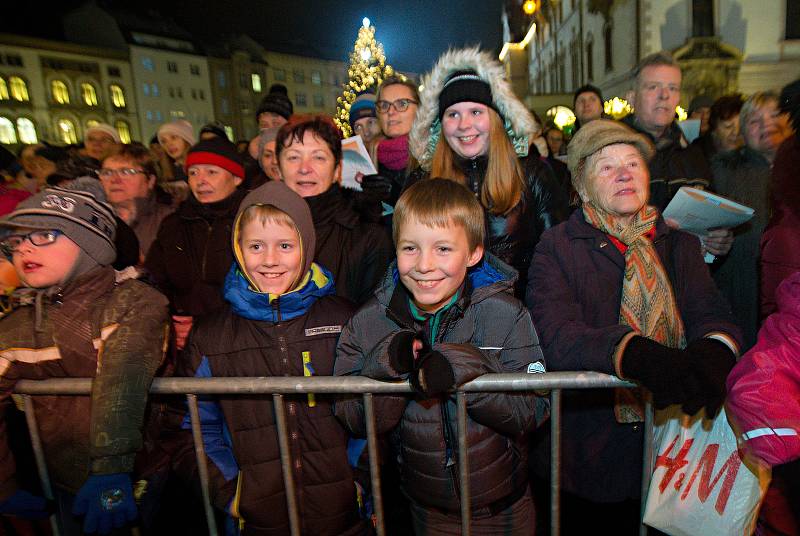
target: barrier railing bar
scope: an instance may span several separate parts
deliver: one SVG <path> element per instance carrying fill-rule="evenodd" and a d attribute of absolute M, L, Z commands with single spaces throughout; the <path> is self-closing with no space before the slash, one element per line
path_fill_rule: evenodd
<path fill-rule="evenodd" d="M 385 534 L 376 436 L 373 394 L 404 394 L 413 392 L 408 382 L 386 382 L 359 377 L 291 377 L 203 378 L 154 378 L 149 394 L 185 394 L 188 402 L 206 516 L 211 536 L 218 534 L 210 502 L 209 481 L 197 403 L 197 395 L 273 394 L 274 403 L 290 526 L 292 536 L 301 534 L 287 433 L 283 394 L 363 394 L 371 475 L 378 536 Z M 468 447 L 466 439 L 466 392 L 510 392 L 540 390 L 551 390 L 551 536 L 558 536 L 560 532 L 561 406 L 561 390 L 624 387 L 636 387 L 636 384 L 598 372 L 550 372 L 536 375 L 513 373 L 488 374 L 460 386 L 456 394 L 459 452 L 462 534 L 470 535 L 471 511 L 469 488 Z M 55 378 L 46 380 L 20 380 L 15 386 L 15 392 L 23 395 L 30 432 L 43 489 L 49 489 L 50 485 L 30 396 L 35 395 L 87 395 L 91 393 L 92 378 Z M 652 408 L 648 402 L 646 411 L 642 495 L 643 502 L 646 497 L 652 463 Z M 54 534 L 58 536 L 55 516 L 51 516 Z M 646 534 L 647 528 L 641 524 L 640 534 Z"/>
<path fill-rule="evenodd" d="M 388 382 L 358 377 L 318 377 L 258 377 L 236 378 L 154 378 L 149 394 L 191 394 L 202 395 L 225 394 L 231 395 L 242 394 L 357 394 L 362 393 L 385 394 L 396 394 L 413 393 L 408 382 Z M 634 387 L 638 385 L 598 372 L 550 372 L 540 374 L 508 373 L 484 375 L 458 387 L 465 392 L 508 392 L 537 390 L 607 388 L 616 387 Z M 21 380 L 14 386 L 17 394 L 43 395 L 88 395 L 91 391 L 91 378 L 54 378 L 46 380 Z"/>
<path fill-rule="evenodd" d="M 647 395 L 646 397 L 644 428 L 644 437 L 643 467 L 642 482 L 640 520 L 643 520 L 647 497 L 650 483 L 652 476 L 654 461 L 653 443 L 654 439 L 654 413 L 651 396 Z M 647 536 L 648 530 L 647 526 L 642 522 L 640 526 L 639 536 Z"/>
<path fill-rule="evenodd" d="M 471 533 L 471 504 L 469 474 L 468 447 L 467 438 L 467 421 L 466 394 L 463 390 L 459 389 L 456 395 L 457 415 L 459 460 L 458 460 L 460 479 L 460 489 L 462 532 L 462 536 L 469 536 Z M 442 424 L 447 427 L 447 422 Z"/>
<path fill-rule="evenodd" d="M 209 536 L 217 536 L 217 530 L 214 512 L 210 500 L 208 467 L 207 466 L 205 452 L 197 400 L 197 396 L 193 394 L 186 394 L 189 411 L 191 424 L 191 428 L 197 461 L 202 494 L 203 503 L 208 529 Z"/>
<path fill-rule="evenodd" d="M 32 399 L 30 395 L 22 395 L 23 405 L 27 425 L 29 430 L 32 447 L 43 493 L 46 499 L 54 500 L 54 496 L 49 478 L 49 474 L 47 470 L 45 458 Z M 50 514 L 49 519 L 53 536 L 60 536 L 57 520 L 55 514 Z"/>
<path fill-rule="evenodd" d="M 550 406 L 551 452 L 550 469 L 551 487 L 550 496 L 551 536 L 560 536 L 560 515 L 561 511 L 560 504 L 561 466 L 561 390 L 553 389 L 550 395 Z"/>
<path fill-rule="evenodd" d="M 381 491 L 381 479 L 379 465 L 380 465 L 375 428 L 376 428 L 373 400 L 373 395 L 370 393 L 364 393 L 363 398 L 367 437 L 367 445 L 369 458 L 371 487 L 373 491 L 373 501 L 374 511 L 376 518 L 376 526 L 377 536 L 385 536 L 385 528 L 382 495 Z"/>
<path fill-rule="evenodd" d="M 279 394 L 273 394 L 274 409 L 276 420 L 281 461 L 290 526 L 291 536 L 300 536 L 300 524 L 297 505 L 293 474 L 293 470 L 287 432 L 287 428 L 283 395 Z"/>

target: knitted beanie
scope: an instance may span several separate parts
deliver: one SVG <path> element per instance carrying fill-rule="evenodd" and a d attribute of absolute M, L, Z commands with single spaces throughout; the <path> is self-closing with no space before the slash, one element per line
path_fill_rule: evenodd
<path fill-rule="evenodd" d="M 241 155 L 236 151 L 236 147 L 226 139 L 216 138 L 206 140 L 202 140 L 191 148 L 187 154 L 185 164 L 185 168 L 187 172 L 191 166 L 199 164 L 215 165 L 228 171 L 237 177 L 244 178 L 244 164 Z"/>
<path fill-rule="evenodd" d="M 91 126 L 86 129 L 85 138 L 88 138 L 91 133 L 95 132 L 110 136 L 114 141 L 116 143 L 121 143 L 121 139 L 119 133 L 116 128 L 108 124 L 104 123 L 98 123 Z"/>
<path fill-rule="evenodd" d="M 288 120 L 293 112 L 293 105 L 288 96 L 288 91 L 285 85 L 279 84 L 273 84 L 270 88 L 268 93 L 261 102 L 256 112 L 256 120 L 258 120 L 259 115 L 266 112 L 272 112 Z"/>
<path fill-rule="evenodd" d="M 158 131 L 159 141 L 162 134 L 171 134 L 179 137 L 186 141 L 191 146 L 196 143 L 196 138 L 193 129 L 193 125 L 188 121 L 183 119 L 179 119 L 162 125 L 161 126 Z"/>
<path fill-rule="evenodd" d="M 473 102 L 483 104 L 495 110 L 502 117 L 492 98 L 492 93 L 490 85 L 486 82 L 473 70 L 463 70 L 452 73 L 445 82 L 442 90 L 439 95 L 439 119 L 441 120 L 446 109 L 454 104 L 462 102 Z"/>
<path fill-rule="evenodd" d="M 224 125 L 219 122 L 215 121 L 204 125 L 200 128 L 199 135 L 201 136 L 205 133 L 210 133 L 222 139 L 228 139 L 227 134 L 224 129 Z"/>
<path fill-rule="evenodd" d="M 95 179 L 84 177 L 71 182 L 67 187 L 49 187 L 20 203 L 15 210 L 0 221 L 0 227 L 48 230 L 58 230 L 74 242 L 92 259 L 99 265 L 104 266 L 111 264 L 116 258 L 115 236 L 116 224 L 113 209 L 105 200 L 105 195 L 99 182 Z"/>
<path fill-rule="evenodd" d="M 349 122 L 352 128 L 357 120 L 367 117 L 377 117 L 376 108 L 376 96 L 371 93 L 365 92 L 360 94 L 359 94 L 351 105 L 349 111 Z"/>

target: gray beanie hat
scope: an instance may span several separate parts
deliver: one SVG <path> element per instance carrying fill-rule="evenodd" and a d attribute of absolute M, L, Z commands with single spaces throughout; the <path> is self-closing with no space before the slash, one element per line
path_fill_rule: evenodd
<path fill-rule="evenodd" d="M 580 193 L 584 184 L 584 166 L 587 158 L 607 146 L 617 144 L 626 144 L 634 146 L 641 154 L 646 163 L 653 157 L 655 151 L 654 146 L 646 137 L 620 122 L 612 120 L 599 119 L 589 123 L 581 128 L 569 143 L 567 155 L 567 164 L 572 177 L 573 186 Z"/>
<path fill-rule="evenodd" d="M 116 259 L 115 237 L 116 223 L 112 207 L 106 202 L 102 187 L 96 179 L 86 177 L 73 180 L 65 187 L 49 187 L 20 203 L 15 210 L 0 221 L 0 227 L 49 230 L 53 229 L 61 232 L 80 247 L 88 256 L 101 266 L 109 265 Z"/>

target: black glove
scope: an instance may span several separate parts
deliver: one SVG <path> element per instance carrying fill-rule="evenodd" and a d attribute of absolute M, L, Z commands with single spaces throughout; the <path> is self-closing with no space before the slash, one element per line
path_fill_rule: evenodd
<path fill-rule="evenodd" d="M 670 405 L 694 400 L 700 395 L 703 385 L 693 367 L 688 354 L 682 350 L 670 348 L 645 337 L 635 335 L 627 344 L 620 363 L 620 367 L 623 377 L 635 380 L 652 392 L 654 406 L 658 409 L 662 409 Z"/>
<path fill-rule="evenodd" d="M 431 398 L 440 394 L 447 392 L 455 386 L 455 377 L 451 366 L 444 355 L 427 347 L 419 352 L 419 356 L 415 364 L 416 365 L 414 373 L 410 375 L 409 379 L 412 386 L 417 393 L 421 394 L 427 398 Z"/>
<path fill-rule="evenodd" d="M 409 373 L 414 370 L 414 362 L 413 345 L 415 340 L 420 340 L 419 336 L 412 331 L 404 330 L 394 335 L 388 346 L 389 362 L 390 366 L 396 371 L 401 374 Z"/>
<path fill-rule="evenodd" d="M 363 193 L 373 200 L 385 202 L 389 200 L 392 188 L 392 181 L 390 178 L 377 174 L 363 176 L 361 184 Z"/>
<path fill-rule="evenodd" d="M 694 341 L 686 347 L 685 352 L 690 358 L 692 366 L 696 371 L 703 385 L 701 395 L 692 401 L 688 401 L 684 406 L 685 413 L 692 414 L 697 412 L 701 407 L 705 407 L 707 418 L 713 418 L 724 402 L 727 393 L 726 388 L 726 381 L 731 369 L 736 365 L 736 357 L 727 345 L 718 340 L 709 338 L 702 338 Z"/>

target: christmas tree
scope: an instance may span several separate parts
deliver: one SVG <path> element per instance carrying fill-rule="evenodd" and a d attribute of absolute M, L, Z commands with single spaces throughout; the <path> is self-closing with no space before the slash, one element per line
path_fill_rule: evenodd
<path fill-rule="evenodd" d="M 367 90 L 375 90 L 384 79 L 395 74 L 394 70 L 386 61 L 382 44 L 378 43 L 375 38 L 375 27 L 371 25 L 368 18 L 364 18 L 355 43 L 354 48 L 350 55 L 350 65 L 348 69 L 349 81 L 345 84 L 343 94 L 337 100 L 337 109 L 334 121 L 341 130 L 344 136 L 348 137 L 352 135 L 352 131 L 349 121 L 349 109 L 357 95 Z"/>

